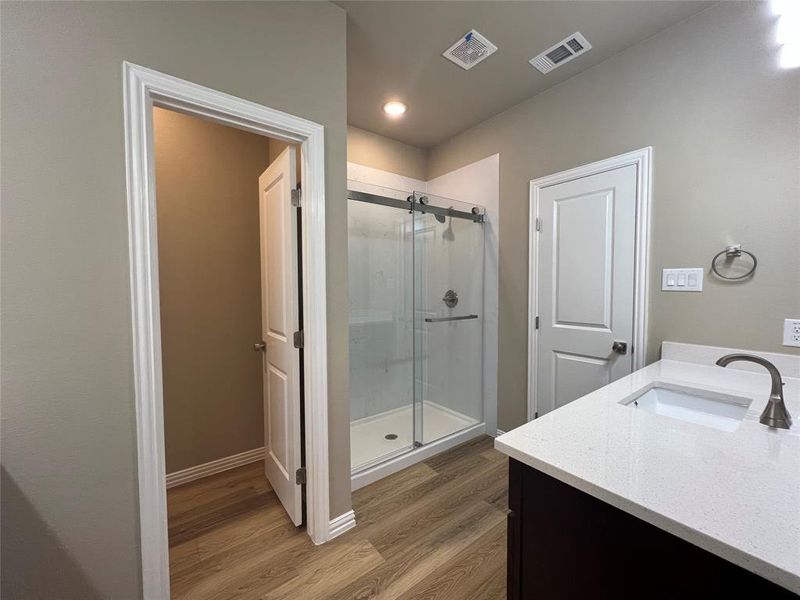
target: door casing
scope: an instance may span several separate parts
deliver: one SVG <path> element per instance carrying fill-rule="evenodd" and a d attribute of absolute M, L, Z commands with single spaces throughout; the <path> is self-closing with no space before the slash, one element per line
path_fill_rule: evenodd
<path fill-rule="evenodd" d="M 633 345 L 633 371 L 642 368 L 645 364 L 647 333 L 650 216 L 652 189 L 652 146 L 637 150 L 530 181 L 529 232 L 529 258 L 528 327 L 528 366 L 527 417 L 529 421 L 538 416 L 536 376 L 538 365 L 538 330 L 534 319 L 538 313 L 539 275 L 538 264 L 540 236 L 537 227 L 539 217 L 540 193 L 544 188 L 630 165 L 636 166 L 636 196 L 634 276 L 634 322 Z"/>
<path fill-rule="evenodd" d="M 301 145 L 301 174 L 303 182 L 302 255 L 302 274 L 304 329 L 303 387 L 304 391 L 307 531 L 314 543 L 320 544 L 356 525 L 352 510 L 331 520 L 329 502 L 326 252 L 324 142 L 324 127 L 311 121 L 131 63 L 122 62 L 129 243 L 138 478 L 140 553 L 142 564 L 142 596 L 146 598 L 170 598 L 163 411 L 162 371 L 152 107 L 159 106 L 251 132 Z"/>

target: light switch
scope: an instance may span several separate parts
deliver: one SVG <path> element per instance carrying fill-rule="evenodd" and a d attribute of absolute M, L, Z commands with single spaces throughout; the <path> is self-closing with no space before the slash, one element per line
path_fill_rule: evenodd
<path fill-rule="evenodd" d="M 663 269 L 662 274 L 662 291 L 695 292 L 702 292 L 703 286 L 703 268 L 678 268 L 676 269 Z"/>

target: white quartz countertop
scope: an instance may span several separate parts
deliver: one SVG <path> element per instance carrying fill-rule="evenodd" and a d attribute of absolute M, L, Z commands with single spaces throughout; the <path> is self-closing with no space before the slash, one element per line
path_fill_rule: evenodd
<path fill-rule="evenodd" d="M 494 446 L 507 455 L 782 586 L 800 594 L 800 378 L 784 376 L 784 398 L 795 423 L 790 431 L 771 429 L 757 422 L 769 396 L 770 380 L 768 374 L 673 360 L 661 360 L 497 438 Z M 653 382 L 671 383 L 752 398 L 749 410 L 736 431 L 727 432 L 622 405 L 618 402 Z"/>

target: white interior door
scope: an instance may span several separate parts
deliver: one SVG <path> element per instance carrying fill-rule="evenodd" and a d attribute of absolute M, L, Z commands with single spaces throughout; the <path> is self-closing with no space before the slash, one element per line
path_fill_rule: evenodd
<path fill-rule="evenodd" d="M 299 329 L 297 249 L 297 209 L 292 206 L 291 193 L 296 187 L 296 149 L 288 146 L 259 178 L 260 249 L 261 265 L 263 365 L 265 460 L 265 474 L 293 522 L 298 526 L 302 521 L 302 487 L 296 483 L 296 472 L 301 466 L 301 423 L 299 350 L 294 347 L 294 332 Z"/>
<path fill-rule="evenodd" d="M 636 165 L 630 165 L 543 188 L 539 193 L 538 300 L 539 329 L 537 335 L 536 401 L 539 415 L 562 406 L 631 372 L 633 365 L 635 237 L 636 213 Z"/>

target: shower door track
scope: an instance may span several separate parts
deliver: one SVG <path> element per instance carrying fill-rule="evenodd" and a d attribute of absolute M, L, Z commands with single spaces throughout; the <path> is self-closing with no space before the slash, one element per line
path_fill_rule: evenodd
<path fill-rule="evenodd" d="M 486 433 L 486 423 L 482 421 L 431 442 L 402 449 L 374 461 L 366 464 L 351 472 L 351 490 L 354 491 L 408 467 L 423 461 L 449 449 L 469 441 Z"/>
<path fill-rule="evenodd" d="M 363 202 L 411 211 L 419 212 L 423 214 L 429 213 L 434 215 L 438 215 L 469 220 L 478 223 L 484 223 L 484 214 L 462 211 L 451 208 L 446 208 L 429 205 L 414 201 L 414 196 L 412 195 L 405 200 L 377 195 L 358 191 L 348 190 L 347 195 L 348 199 Z"/>

